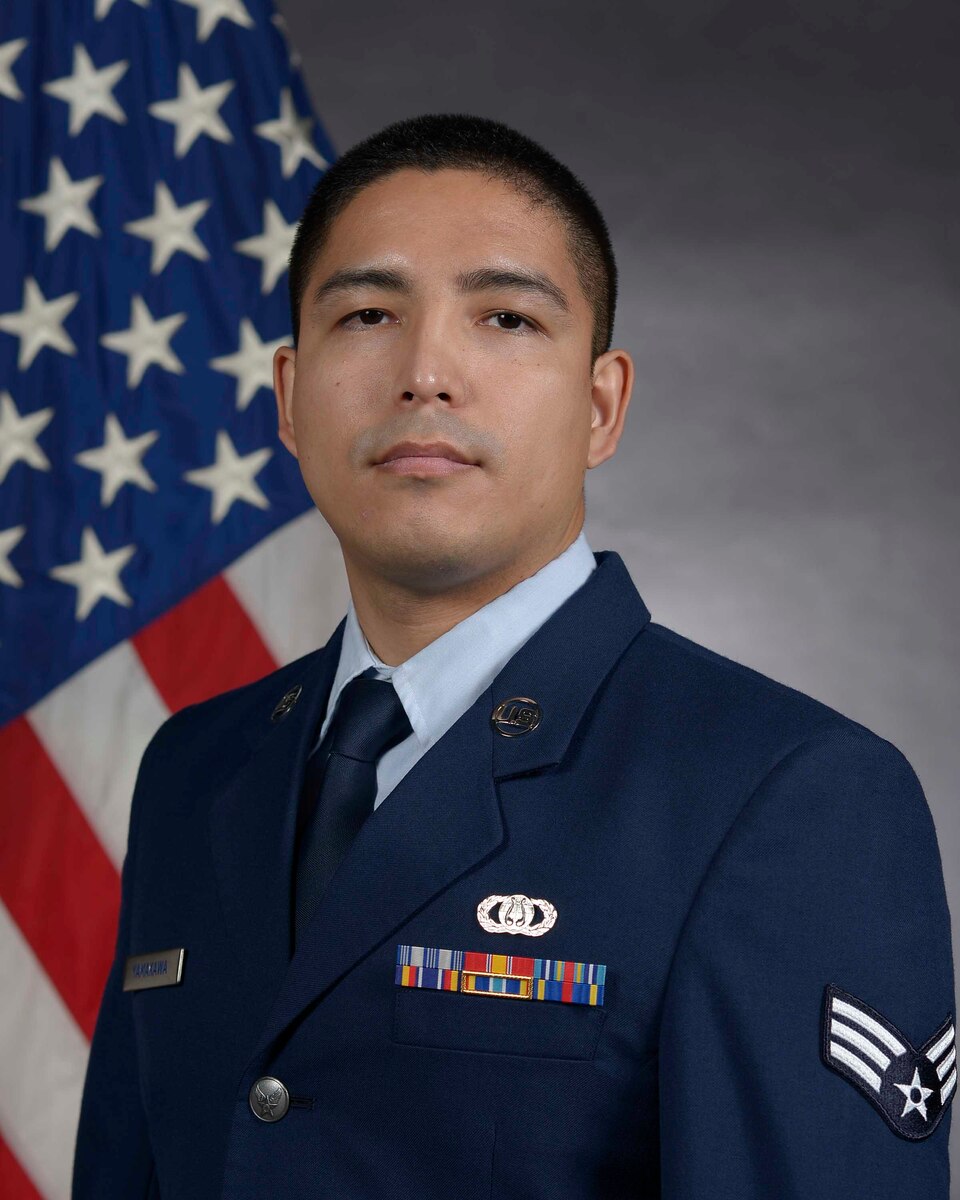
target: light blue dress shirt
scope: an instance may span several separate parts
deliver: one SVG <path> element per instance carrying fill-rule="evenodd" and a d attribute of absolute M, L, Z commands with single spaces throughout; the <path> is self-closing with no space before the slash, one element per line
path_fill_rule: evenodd
<path fill-rule="evenodd" d="M 575 541 L 557 557 L 450 629 L 400 665 L 388 666 L 373 653 L 360 627 L 353 602 L 349 602 L 339 661 L 321 730 L 313 749 L 317 749 L 330 723 L 343 687 L 370 667 L 376 668 L 376 678 L 391 679 L 412 727 L 412 733 L 382 756 L 377 765 L 377 795 L 373 806 L 377 808 L 412 767 L 433 746 L 489 686 L 498 673 L 539 627 L 585 582 L 597 564 L 582 529 Z"/>

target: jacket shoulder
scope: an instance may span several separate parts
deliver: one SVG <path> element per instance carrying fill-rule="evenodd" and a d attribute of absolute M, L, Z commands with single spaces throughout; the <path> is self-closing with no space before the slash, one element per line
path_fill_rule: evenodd
<path fill-rule="evenodd" d="M 739 732 L 743 736 L 786 745 L 829 730 L 884 741 L 880 734 L 819 699 L 703 645 L 659 623 L 649 622 L 638 644 L 638 678 L 674 718 L 682 712 L 695 728 L 700 720 L 706 728 L 724 727 L 728 733 Z"/>

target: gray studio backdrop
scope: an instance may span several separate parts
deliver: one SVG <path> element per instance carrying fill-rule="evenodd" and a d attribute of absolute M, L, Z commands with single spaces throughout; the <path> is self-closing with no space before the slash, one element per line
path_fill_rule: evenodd
<path fill-rule="evenodd" d="M 958 328 L 956 119 L 950 81 L 958 58 L 957 21 L 948 5 L 893 3 L 645 0 L 594 7 L 563 0 L 404 5 L 385 0 L 343 5 L 279 0 L 317 111 L 339 151 L 394 119 L 428 111 L 466 111 L 507 121 L 544 143 L 586 181 L 609 221 L 622 275 L 615 343 L 633 352 L 639 370 L 625 436 L 616 459 L 588 475 L 588 536 L 594 548 L 620 551 L 656 621 L 817 697 L 893 741 L 911 759 L 936 820 L 956 938 L 960 925 L 960 840 L 958 715 L 960 643 Z M 960 1164 L 960 1120 L 954 1117 L 953 1161 Z"/>

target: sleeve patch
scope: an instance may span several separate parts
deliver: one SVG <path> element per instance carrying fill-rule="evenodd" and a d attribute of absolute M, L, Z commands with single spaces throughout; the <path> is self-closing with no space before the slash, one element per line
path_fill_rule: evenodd
<path fill-rule="evenodd" d="M 939 1029 L 917 1050 L 896 1027 L 881 1014 L 858 998 L 830 984 L 825 987 L 821 1027 L 821 1057 L 826 1066 L 853 1084 L 879 1112 L 894 1133 L 909 1140 L 920 1140 L 929 1136 L 940 1122 L 956 1090 L 957 1074 L 954 1019 L 949 1015 Z"/>

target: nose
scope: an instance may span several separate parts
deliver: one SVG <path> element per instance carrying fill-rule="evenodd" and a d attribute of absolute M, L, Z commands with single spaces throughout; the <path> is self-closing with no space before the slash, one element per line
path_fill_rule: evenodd
<path fill-rule="evenodd" d="M 403 392 L 402 398 L 408 401 L 418 399 L 432 399 L 434 396 L 440 400 L 449 401 L 452 399 L 451 395 L 448 391 L 439 390 L 433 391 L 431 383 L 428 382 L 417 386 L 416 390 L 407 390 Z"/>
<path fill-rule="evenodd" d="M 438 399 L 449 405 L 459 401 L 463 391 L 455 337 L 442 316 L 438 315 L 415 322 L 407 329 L 400 371 L 398 395 L 405 404 L 416 401 L 430 402 Z"/>

